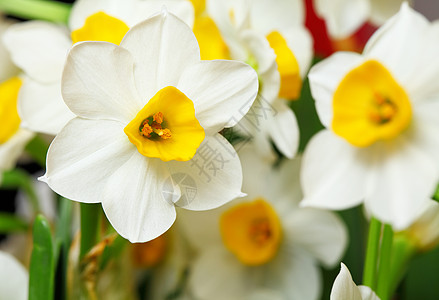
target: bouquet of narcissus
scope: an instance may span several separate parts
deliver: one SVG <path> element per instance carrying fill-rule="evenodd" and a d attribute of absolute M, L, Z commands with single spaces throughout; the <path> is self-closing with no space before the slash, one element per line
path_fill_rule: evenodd
<path fill-rule="evenodd" d="M 437 276 L 439 269 L 439 126 L 439 24 L 421 15 L 422 0 L 353 1 L 297 0 L 83 0 L 64 2 L 51 0 L 0 0 L 0 195 L 0 299 L 50 300 L 54 299 L 253 300 L 382 300 L 439 299 Z M 439 17 L 438 3 L 428 10 Z"/>

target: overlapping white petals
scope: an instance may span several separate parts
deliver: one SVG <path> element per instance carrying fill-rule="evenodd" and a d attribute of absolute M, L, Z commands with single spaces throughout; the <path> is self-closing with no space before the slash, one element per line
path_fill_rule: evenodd
<path fill-rule="evenodd" d="M 175 184 L 179 185 L 181 190 L 185 189 L 184 195 L 176 204 L 177 206 L 192 210 L 206 210 L 216 208 L 235 198 L 242 196 L 241 190 L 242 182 L 242 172 L 239 158 L 233 147 L 227 141 L 224 137 L 219 134 L 211 136 L 207 136 L 198 149 L 196 154 L 190 161 L 184 162 L 171 161 L 167 164 L 171 173 L 177 180 Z M 188 176 L 187 180 L 178 182 L 179 174 Z M 192 186 L 193 190 L 188 189 Z"/>
<path fill-rule="evenodd" d="M 18 74 L 18 68 L 14 65 L 6 48 L 3 41 L 3 36 L 8 27 L 13 24 L 12 22 L 4 20 L 3 16 L 0 13 L 0 66 L 1 64 L 0 73 L 0 82 L 2 82 L 10 77 L 15 75 Z"/>
<path fill-rule="evenodd" d="M 197 118 L 201 125 L 210 133 L 215 133 L 225 127 L 232 127 L 248 112 L 255 98 L 258 85 L 257 74 L 252 68 L 245 64 L 237 62 L 217 60 L 218 61 L 201 61 L 185 69 L 178 82 L 177 86 L 188 98 L 193 99 Z M 200 78 L 194 82 L 193 78 Z"/>
<path fill-rule="evenodd" d="M 62 89 L 63 98 L 71 111 L 77 115 L 85 118 L 100 119 L 111 119 L 120 121 L 126 124 L 132 120 L 144 105 L 146 99 L 140 99 L 135 86 L 134 73 L 134 64 L 133 57 L 130 52 L 123 48 L 112 43 L 100 42 L 88 42 L 78 44 L 73 47 L 68 56 L 63 74 Z"/>
<path fill-rule="evenodd" d="M 167 86 L 177 86 L 180 77 L 186 68 L 196 63 L 200 60 L 199 47 L 196 39 L 189 27 L 182 21 L 177 18 L 172 16 L 166 11 L 161 12 L 131 29 L 121 42 L 121 46 L 127 49 L 133 57 L 134 61 L 134 77 L 136 81 L 136 85 L 140 98 L 145 103 L 159 90 Z"/>

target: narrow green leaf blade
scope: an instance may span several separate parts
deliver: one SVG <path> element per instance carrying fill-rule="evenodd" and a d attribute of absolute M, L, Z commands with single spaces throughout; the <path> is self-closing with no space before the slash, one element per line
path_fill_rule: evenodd
<path fill-rule="evenodd" d="M 53 300 L 55 266 L 53 242 L 49 224 L 47 220 L 42 215 L 38 215 L 35 220 L 33 228 L 33 248 L 31 257 L 30 268 L 29 291 L 29 300 Z"/>
<path fill-rule="evenodd" d="M 20 218 L 12 214 L 0 212 L 0 233 L 2 234 L 6 234 L 16 232 L 25 231 L 29 228 L 27 222 Z"/>

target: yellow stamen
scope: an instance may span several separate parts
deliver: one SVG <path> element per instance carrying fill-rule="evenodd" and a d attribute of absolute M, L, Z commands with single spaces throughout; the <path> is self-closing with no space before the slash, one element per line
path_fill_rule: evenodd
<path fill-rule="evenodd" d="M 404 90 L 396 81 L 388 70 L 380 63 L 374 60 L 369 60 L 349 72 L 343 79 L 334 94 L 333 101 L 333 114 L 332 127 L 335 133 L 344 138 L 350 143 L 355 146 L 362 147 L 367 147 L 379 140 L 386 140 L 394 138 L 407 128 L 411 121 L 412 113 L 410 101 L 407 94 Z"/>
<path fill-rule="evenodd" d="M 2 124 L 0 127 L 0 144 L 4 143 L 7 141 L 18 131 L 20 123 L 20 119 L 17 110 L 17 103 L 19 90 L 23 82 L 17 77 L 13 77 L 1 83 L 0 84 L 0 119 L 2 120 Z"/>
<path fill-rule="evenodd" d="M 73 43 L 76 43 L 82 41 L 104 41 L 113 43 L 119 45 L 129 28 L 124 22 L 103 12 L 97 12 L 87 18 L 83 27 L 79 29 L 72 31 L 71 36 Z"/>
<path fill-rule="evenodd" d="M 149 157 L 157 157 L 164 161 L 174 160 L 181 161 L 186 161 L 191 159 L 195 154 L 199 146 L 204 139 L 205 135 L 203 128 L 195 117 L 195 110 L 193 102 L 184 94 L 175 87 L 169 86 L 162 89 L 152 98 L 148 102 L 144 107 L 129 124 L 125 127 L 124 131 L 127 135 L 129 139 L 137 148 L 142 155 Z"/>
<path fill-rule="evenodd" d="M 271 47 L 274 51 L 276 55 L 276 62 L 278 66 L 278 70 L 280 74 L 281 80 L 279 93 L 279 97 L 284 98 L 290 100 L 295 100 L 299 98 L 301 90 L 302 84 L 302 78 L 301 80 L 299 65 L 293 51 L 289 48 L 287 43 L 284 37 L 277 31 L 273 31 L 266 37 Z"/>
<path fill-rule="evenodd" d="M 281 225 L 276 213 L 270 205 L 263 199 L 258 199 L 252 202 L 239 204 L 226 211 L 221 217 L 220 222 L 221 233 L 225 246 L 233 253 L 234 253 L 241 262 L 247 265 L 261 265 L 266 263 L 272 259 L 277 253 L 281 240 Z"/>

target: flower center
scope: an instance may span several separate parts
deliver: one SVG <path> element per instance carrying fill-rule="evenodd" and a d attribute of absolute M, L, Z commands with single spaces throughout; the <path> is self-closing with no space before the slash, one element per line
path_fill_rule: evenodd
<path fill-rule="evenodd" d="M 23 82 L 17 77 L 13 77 L 1 83 L 0 84 L 0 118 L 2 121 L 2 126 L 0 126 L 0 144 L 2 144 L 9 140 L 14 134 L 18 131 L 20 123 L 20 119 L 17 110 L 17 103 L 19 90 Z"/>
<path fill-rule="evenodd" d="M 277 253 L 281 239 L 281 225 L 277 215 L 271 206 L 264 199 L 258 199 L 252 202 L 239 204 L 226 211 L 221 217 L 220 222 L 221 233 L 225 246 L 233 253 L 234 253 L 241 262 L 247 265 L 261 265 L 266 263 L 272 259 Z"/>
<path fill-rule="evenodd" d="M 292 100 L 298 99 L 300 95 L 302 84 L 302 78 L 301 80 L 299 65 L 293 51 L 289 48 L 287 43 L 284 37 L 277 31 L 274 31 L 266 36 L 271 48 L 274 50 L 276 57 L 276 61 L 280 75 L 281 82 L 280 83 L 279 97 L 287 99 Z"/>
<path fill-rule="evenodd" d="M 104 41 L 113 43 L 119 45 L 129 28 L 124 22 L 103 12 L 97 12 L 87 18 L 82 28 L 72 31 L 71 36 L 73 43 L 76 43 L 82 41 Z"/>
<path fill-rule="evenodd" d="M 408 127 L 412 117 L 412 113 L 410 101 L 405 91 L 396 81 L 388 70 L 380 63 L 374 60 L 369 60 L 358 67 L 350 71 L 343 79 L 334 94 L 333 101 L 333 114 L 332 127 L 335 133 L 344 138 L 350 143 L 355 146 L 362 147 L 367 147 L 379 140 L 387 140 L 395 137 Z"/>
<path fill-rule="evenodd" d="M 161 126 L 165 126 L 164 117 L 162 112 L 159 112 L 149 117 L 142 121 L 142 122 L 139 127 L 140 134 L 146 138 L 151 139 L 158 138 L 165 139 L 170 139 L 172 136 L 171 132 L 168 128 L 164 128 Z"/>
<path fill-rule="evenodd" d="M 169 86 L 158 91 L 138 113 L 134 119 L 124 128 L 124 132 L 142 155 L 149 157 L 159 158 L 164 161 L 176 160 L 179 161 L 188 161 L 194 156 L 205 136 L 204 130 L 196 118 L 194 104 L 189 98 L 175 87 Z"/>

